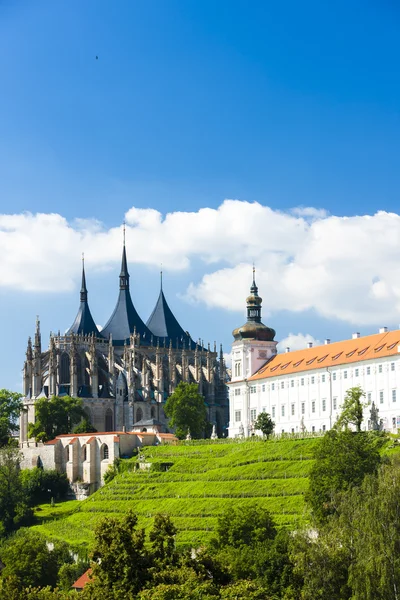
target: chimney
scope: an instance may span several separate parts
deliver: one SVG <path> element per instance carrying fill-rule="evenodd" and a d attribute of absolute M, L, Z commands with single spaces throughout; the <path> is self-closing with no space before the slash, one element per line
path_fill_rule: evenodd
<path fill-rule="evenodd" d="M 308 342 L 307 345 L 308 348 L 312 348 L 313 346 L 313 342 Z"/>
<path fill-rule="evenodd" d="M 286 347 L 285 351 L 286 353 L 290 352 L 290 347 Z"/>
<path fill-rule="evenodd" d="M 352 334 L 352 339 L 355 339 L 360 338 L 360 333 L 358 332 L 356 332 Z"/>
<path fill-rule="evenodd" d="M 389 330 L 388 329 L 387 327 L 383 327 L 379 329 L 379 333 L 385 333 Z"/>
<path fill-rule="evenodd" d="M 326 346 L 327 345 L 330 344 L 331 340 L 328 338 L 324 340 L 326 341 L 324 342 Z"/>

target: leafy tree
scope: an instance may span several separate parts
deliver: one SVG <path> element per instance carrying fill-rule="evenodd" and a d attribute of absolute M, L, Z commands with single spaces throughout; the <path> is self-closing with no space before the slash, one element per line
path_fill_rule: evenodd
<path fill-rule="evenodd" d="M 214 543 L 220 548 L 226 546 L 230 546 L 236 548 L 243 546 L 253 546 L 268 539 L 273 539 L 276 534 L 276 526 L 270 514 L 266 509 L 255 506 L 244 506 L 236 509 L 228 508 L 218 519 L 216 528 L 217 538 Z"/>
<path fill-rule="evenodd" d="M 348 429 L 350 425 L 354 425 L 357 432 L 361 432 L 361 428 L 363 419 L 363 408 L 367 405 L 361 401 L 364 396 L 365 398 L 365 393 L 360 386 L 356 386 L 347 390 L 342 407 L 341 413 L 336 422 L 336 428 L 340 429 L 343 428 Z"/>
<path fill-rule="evenodd" d="M 1 520 L 0 534 L 6 534 L 24 524 L 26 524 L 32 519 L 32 511 L 28 506 L 29 500 L 23 486 L 20 474 L 19 464 L 21 456 L 17 448 L 6 446 L 0 450 L 0 522 Z"/>
<path fill-rule="evenodd" d="M 93 426 L 87 417 L 86 417 L 82 419 L 82 421 L 73 429 L 73 433 L 79 434 L 80 433 L 96 433 L 97 429 Z"/>
<path fill-rule="evenodd" d="M 35 423 L 29 423 L 28 430 L 29 437 L 33 437 L 40 441 L 48 441 L 58 435 L 71 433 L 74 426 L 80 422 L 82 418 L 88 418 L 84 411 L 81 399 L 68 396 L 54 396 L 50 398 L 39 398 L 35 404 Z"/>
<path fill-rule="evenodd" d="M 55 470 L 45 470 L 36 466 L 35 468 L 22 470 L 21 475 L 22 484 L 30 504 L 32 506 L 48 501 L 52 498 L 61 499 L 65 497 L 68 491 L 69 487 L 68 479 L 65 473 L 61 473 Z"/>
<path fill-rule="evenodd" d="M 18 418 L 23 406 L 21 401 L 22 395 L 5 389 L 0 389 L 0 446 L 7 444 L 14 432 L 18 431 Z"/>
<path fill-rule="evenodd" d="M 203 396 L 199 394 L 197 385 L 193 383 L 180 382 L 173 393 L 167 400 L 164 409 L 165 414 L 169 418 L 169 422 L 172 427 L 176 428 L 176 434 L 178 438 L 183 439 L 189 430 L 192 438 L 200 438 L 203 434 L 206 424 L 207 412 Z"/>
<path fill-rule="evenodd" d="M 148 568 L 151 564 L 148 551 L 145 546 L 145 537 L 144 530 L 137 528 L 138 517 L 130 510 L 122 519 L 108 518 L 101 521 L 95 528 L 95 541 L 92 556 L 93 562 L 93 583 L 88 584 L 85 588 L 88 598 L 98 599 L 103 597 L 108 599 L 131 598 L 142 588 L 149 577 Z"/>
<path fill-rule="evenodd" d="M 59 543 L 54 545 L 54 549 L 50 550 L 46 542 L 45 538 L 36 532 L 32 532 L 28 530 L 20 530 L 4 542 L 0 548 L 0 557 L 5 566 L 2 573 L 3 577 L 12 576 L 18 578 L 21 588 L 28 587 L 49 586 L 53 587 L 56 585 L 59 567 L 66 561 L 71 563 L 72 559 L 65 544 Z"/>
<path fill-rule="evenodd" d="M 152 553 L 153 559 L 162 564 L 166 562 L 170 564 L 176 560 L 175 538 L 177 530 L 169 516 L 165 515 L 157 514 L 154 520 L 154 525 L 149 535 L 149 539 L 151 543 Z"/>
<path fill-rule="evenodd" d="M 258 416 L 254 424 L 254 428 L 257 430 L 261 430 L 264 436 L 268 437 L 272 434 L 274 430 L 275 424 L 272 420 L 269 414 L 265 412 L 261 412 Z"/>
<path fill-rule="evenodd" d="M 342 432 L 332 429 L 325 434 L 315 452 L 315 462 L 310 472 L 309 487 L 306 497 L 317 521 L 323 521 L 336 510 L 337 493 L 348 489 L 352 486 L 359 486 L 367 474 L 375 473 L 380 462 L 380 457 L 378 446 L 383 440 L 372 433 L 363 432 L 357 433 L 347 430 Z"/>

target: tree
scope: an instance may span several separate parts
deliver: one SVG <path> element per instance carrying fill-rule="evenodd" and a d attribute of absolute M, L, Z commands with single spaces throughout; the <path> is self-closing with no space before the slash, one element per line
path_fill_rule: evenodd
<path fill-rule="evenodd" d="M 216 530 L 217 538 L 214 542 L 220 548 L 226 546 L 230 546 L 236 548 L 240 548 L 243 546 L 252 547 L 258 543 L 267 540 L 274 539 L 277 530 L 274 522 L 270 514 L 266 509 L 255 506 L 244 506 L 236 509 L 229 508 L 218 519 Z"/>
<path fill-rule="evenodd" d="M 21 471 L 21 476 L 22 484 L 27 496 L 30 505 L 34 506 L 43 502 L 47 502 L 52 498 L 60 499 L 65 497 L 68 491 L 69 487 L 68 479 L 65 473 L 61 473 L 55 470 L 45 470 L 38 467 L 31 469 L 25 469 Z"/>
<path fill-rule="evenodd" d="M 6 445 L 14 432 L 18 431 L 18 418 L 23 406 L 21 401 L 22 395 L 5 389 L 0 389 L 0 446 Z"/>
<path fill-rule="evenodd" d="M 264 436 L 268 438 L 273 432 L 275 425 L 271 418 L 269 414 L 265 412 L 261 412 L 258 416 L 254 424 L 254 428 L 257 430 L 261 430 Z"/>
<path fill-rule="evenodd" d="M 50 398 L 39 398 L 35 403 L 35 423 L 29 423 L 28 430 L 29 437 L 33 437 L 40 441 L 48 441 L 58 435 L 71 433 L 74 426 L 80 422 L 82 418 L 88 418 L 83 408 L 82 401 L 80 398 L 73 398 L 69 396 L 53 396 Z"/>
<path fill-rule="evenodd" d="M 364 396 L 365 398 L 365 393 L 360 386 L 356 386 L 347 390 L 344 400 L 341 413 L 336 423 L 336 427 L 339 429 L 343 428 L 348 429 L 350 425 L 354 425 L 358 433 L 359 431 L 360 433 L 363 419 L 363 408 L 367 405 L 361 401 Z"/>
<path fill-rule="evenodd" d="M 93 582 L 85 586 L 85 597 L 96 599 L 104 597 L 108 599 L 131 598 L 143 587 L 149 577 L 148 568 L 151 564 L 149 553 L 145 546 L 145 530 L 137 528 L 138 517 L 130 510 L 122 519 L 108 518 L 101 520 L 95 528 L 95 541 L 92 554 L 93 566 Z"/>
<path fill-rule="evenodd" d="M 183 439 L 190 429 L 190 433 L 193 438 L 200 438 L 203 434 L 206 424 L 207 412 L 203 396 L 199 394 L 197 385 L 193 383 L 191 384 L 182 381 L 176 388 L 173 394 L 168 398 L 164 408 L 164 411 L 169 420 L 170 425 L 176 429 L 176 434 L 178 438 Z"/>
<path fill-rule="evenodd" d="M 28 498 L 23 486 L 20 474 L 19 464 L 21 456 L 17 448 L 6 446 L 0 450 L 0 515 L 1 529 L 0 534 L 6 534 L 17 528 L 22 524 L 26 524 L 32 519 L 32 511 L 29 507 L 29 503 Z"/>
<path fill-rule="evenodd" d="M 5 566 L 2 572 L 2 577 L 14 576 L 20 581 L 20 588 L 44 586 L 56 587 L 59 567 L 66 562 L 72 563 L 72 559 L 65 544 L 61 543 L 55 544 L 52 550 L 49 549 L 45 538 L 36 532 L 32 532 L 28 530 L 20 530 L 5 541 L 0 548 L 0 557 Z"/>
<path fill-rule="evenodd" d="M 365 432 L 356 433 L 347 429 L 342 432 L 332 429 L 325 434 L 315 452 L 315 462 L 310 472 L 309 487 L 306 497 L 316 519 L 321 522 L 325 520 L 327 516 L 335 512 L 338 492 L 342 492 L 353 486 L 359 486 L 367 474 L 376 473 L 380 460 L 378 445 L 384 441 L 373 433 Z"/>
<path fill-rule="evenodd" d="M 80 433 L 96 433 L 97 429 L 93 426 L 87 417 L 86 417 L 82 419 L 82 421 L 73 429 L 73 433 L 79 434 Z"/>

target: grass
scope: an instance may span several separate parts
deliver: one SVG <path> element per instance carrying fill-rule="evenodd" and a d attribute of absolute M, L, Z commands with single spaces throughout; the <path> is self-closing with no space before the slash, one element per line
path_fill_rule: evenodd
<path fill-rule="evenodd" d="M 294 529 L 308 520 L 304 497 L 308 484 L 308 476 L 313 463 L 313 453 L 321 438 L 301 439 L 275 439 L 268 441 L 249 440 L 243 441 L 232 440 L 182 443 L 175 446 L 162 446 L 141 448 L 145 463 L 150 463 L 150 470 L 135 469 L 136 459 L 124 460 L 124 471 L 111 482 L 84 501 L 70 501 L 54 505 L 42 505 L 35 510 L 38 525 L 33 526 L 49 539 L 63 539 L 76 548 L 88 549 L 94 538 L 94 527 L 103 517 L 120 515 L 131 509 L 139 516 L 139 526 L 149 529 L 152 525 L 154 515 L 160 512 L 171 516 L 178 530 L 177 543 L 182 546 L 197 546 L 210 540 L 213 535 L 218 516 L 226 510 L 239 508 L 250 504 L 260 506 L 271 512 L 278 526 L 285 526 Z M 388 440 L 381 449 L 382 454 L 391 455 L 400 451 L 398 440 L 393 438 Z"/>
<path fill-rule="evenodd" d="M 160 512 L 171 516 L 178 530 L 177 541 L 179 545 L 197 545 L 208 542 L 213 535 L 218 516 L 226 510 L 248 505 L 258 505 L 270 511 L 278 525 L 294 528 L 307 520 L 304 498 L 308 483 L 308 475 L 313 462 L 313 451 L 320 440 L 316 438 L 292 440 L 251 441 L 215 443 L 182 443 L 175 446 L 146 447 L 141 450 L 145 462 L 152 464 L 150 470 L 134 470 L 128 468 L 107 485 L 103 487 L 85 501 L 71 501 L 54 505 L 43 505 L 36 510 L 38 524 L 33 527 L 41 532 L 49 539 L 62 539 L 77 547 L 87 547 L 93 541 L 95 524 L 105 516 L 118 516 L 132 508 L 139 518 L 139 525 L 147 529 L 151 527 L 154 515 Z M 132 467 L 134 460 L 130 459 L 125 466 Z"/>

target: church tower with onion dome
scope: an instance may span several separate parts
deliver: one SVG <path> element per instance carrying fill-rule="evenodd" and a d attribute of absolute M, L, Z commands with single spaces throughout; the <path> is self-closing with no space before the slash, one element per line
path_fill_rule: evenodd
<path fill-rule="evenodd" d="M 232 381 L 238 381 L 245 380 L 252 375 L 273 356 L 277 353 L 277 343 L 274 339 L 275 335 L 275 330 L 263 324 L 261 318 L 262 299 L 258 294 L 258 288 L 255 281 L 255 270 L 253 267 L 253 281 L 250 290 L 250 295 L 246 298 L 247 308 L 247 320 L 245 324 L 240 327 L 236 328 L 233 332 L 234 341 L 232 345 Z"/>

